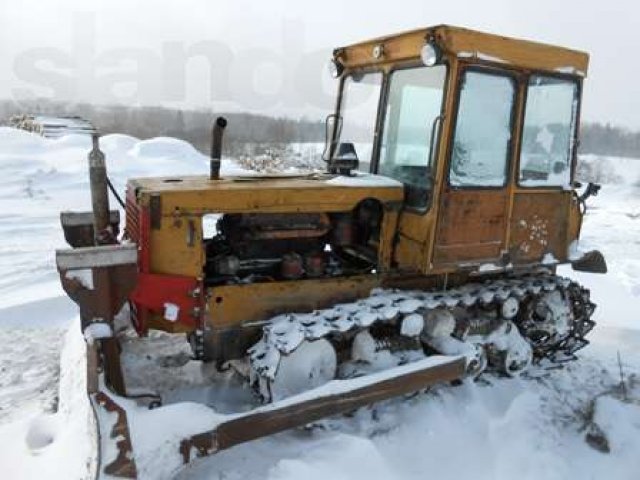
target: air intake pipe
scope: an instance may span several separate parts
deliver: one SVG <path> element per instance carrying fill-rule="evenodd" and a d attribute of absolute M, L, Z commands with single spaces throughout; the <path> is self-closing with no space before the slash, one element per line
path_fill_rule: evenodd
<path fill-rule="evenodd" d="M 94 241 L 95 245 L 114 243 L 110 228 L 110 216 L 108 192 L 108 184 L 106 168 L 105 155 L 99 148 L 99 137 L 97 133 L 92 134 L 92 149 L 88 155 L 90 188 L 92 202 Z"/>
<path fill-rule="evenodd" d="M 222 139 L 224 130 L 227 125 L 227 120 L 223 117 L 218 117 L 213 125 L 212 134 L 212 140 L 210 160 L 210 180 L 219 180 L 220 178 L 221 159 L 222 147 Z"/>

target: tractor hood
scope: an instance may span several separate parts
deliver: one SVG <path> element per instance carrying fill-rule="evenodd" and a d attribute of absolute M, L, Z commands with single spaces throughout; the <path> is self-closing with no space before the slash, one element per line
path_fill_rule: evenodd
<path fill-rule="evenodd" d="M 134 195 L 141 206 L 148 206 L 152 201 L 159 204 L 163 216 L 179 213 L 196 214 L 223 212 L 227 213 L 240 212 L 315 212 L 319 211 L 334 212 L 350 210 L 362 200 L 367 198 L 378 199 L 382 204 L 399 206 L 403 200 L 404 193 L 403 184 L 384 176 L 356 172 L 351 176 L 334 175 L 323 173 L 317 173 L 306 175 L 265 175 L 226 177 L 220 180 L 211 180 L 206 176 L 162 177 L 131 179 L 128 184 L 128 195 Z"/>

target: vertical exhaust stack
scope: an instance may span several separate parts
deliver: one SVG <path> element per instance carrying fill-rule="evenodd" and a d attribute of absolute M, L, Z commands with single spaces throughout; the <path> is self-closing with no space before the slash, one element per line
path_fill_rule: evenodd
<path fill-rule="evenodd" d="M 99 150 L 98 133 L 92 134 L 92 149 L 88 156 L 89 164 L 89 173 L 90 185 L 94 223 L 94 237 L 95 245 L 101 245 L 115 243 L 110 226 L 110 217 L 106 166 L 104 153 Z"/>
<path fill-rule="evenodd" d="M 212 134 L 212 139 L 210 167 L 210 180 L 219 180 L 220 178 L 221 159 L 222 149 L 222 139 L 224 130 L 227 125 L 227 120 L 223 117 L 218 117 L 213 125 Z"/>

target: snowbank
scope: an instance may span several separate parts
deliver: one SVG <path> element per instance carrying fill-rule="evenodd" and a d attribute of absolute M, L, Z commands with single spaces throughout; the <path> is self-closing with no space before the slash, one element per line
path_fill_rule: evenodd
<path fill-rule="evenodd" d="M 96 429 L 93 415 L 86 392 L 86 364 L 85 357 L 86 349 L 79 325 L 79 317 L 71 323 L 65 336 L 60 361 L 60 375 L 58 411 L 54 414 L 42 414 L 0 427 L 0 463 L 3 469 L 3 477 L 15 480 L 41 478 L 56 480 L 93 478 L 97 458 L 96 453 Z"/>
<path fill-rule="evenodd" d="M 633 457 L 640 433 L 637 424 L 629 424 L 640 412 L 640 406 L 624 405 L 625 409 L 602 413 L 613 425 L 608 431 L 616 438 L 611 444 L 622 444 L 621 449 L 606 456 L 588 446 L 584 440 L 580 409 L 586 409 L 598 386 L 589 387 L 590 381 L 583 375 L 592 369 L 588 368 L 574 374 L 559 372 L 544 375 L 538 381 L 524 380 L 489 379 L 492 385 L 470 384 L 455 388 L 438 388 L 428 394 L 401 401 L 390 401 L 370 409 L 360 409 L 352 419 L 330 419 L 322 424 L 324 428 L 304 433 L 288 433 L 251 442 L 197 463 L 183 471 L 177 479 L 201 479 L 208 478 L 290 480 L 298 479 L 319 480 L 328 478 L 356 480 L 417 480 L 427 478 L 488 480 L 499 479 L 568 479 L 584 478 L 633 479 L 640 469 L 640 457 Z M 575 405 L 568 407 L 566 398 L 576 397 Z M 614 382 L 609 376 L 605 382 Z"/>
<path fill-rule="evenodd" d="M 14 154 L 39 152 L 47 148 L 49 144 L 48 140 L 38 135 L 22 130 L 15 129 L 10 127 L 0 127 L 0 144 L 3 152 Z"/>
<path fill-rule="evenodd" d="M 124 152 L 132 150 L 140 141 L 138 138 L 129 135 L 121 134 L 109 134 L 100 138 L 100 146 L 107 155 L 111 152 Z"/>
<path fill-rule="evenodd" d="M 133 146 L 130 150 L 130 155 L 137 157 L 150 157 L 161 158 L 170 157 L 174 159 L 180 159 L 189 158 L 195 156 L 202 156 L 192 145 L 187 142 L 178 139 L 166 137 L 157 137 L 152 139 L 140 141 Z"/>

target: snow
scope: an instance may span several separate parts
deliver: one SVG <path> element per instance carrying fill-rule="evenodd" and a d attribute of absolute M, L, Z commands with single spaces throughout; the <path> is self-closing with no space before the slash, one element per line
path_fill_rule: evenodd
<path fill-rule="evenodd" d="M 179 311 L 180 309 L 178 305 L 171 303 L 165 303 L 164 306 L 164 315 L 163 315 L 166 320 L 174 322 L 178 319 Z"/>
<path fill-rule="evenodd" d="M 593 421 L 606 435 L 606 439 L 611 439 L 609 445 L 613 454 L 628 454 L 634 451 L 640 451 L 640 437 L 637 432 L 640 427 L 640 409 L 635 405 L 623 402 L 615 397 L 604 396 L 596 399 L 594 407 L 594 416 Z M 626 422 L 615 421 L 615 419 L 626 418 Z M 630 457 L 628 460 L 633 462 L 638 460 Z"/>
<path fill-rule="evenodd" d="M 84 288 L 91 290 L 94 288 L 93 281 L 93 273 L 91 269 L 78 269 L 76 270 L 70 270 L 66 272 L 65 276 L 67 279 L 74 280 L 78 281 Z"/>
<path fill-rule="evenodd" d="M 405 336 L 414 337 L 418 336 L 422 331 L 424 327 L 424 320 L 421 314 L 410 314 L 403 319 L 401 326 L 401 334 Z"/>
<path fill-rule="evenodd" d="M 137 157 L 157 159 L 158 158 L 170 158 L 173 160 L 179 159 L 181 160 L 200 155 L 194 147 L 187 142 L 173 138 L 163 137 L 154 138 L 154 139 L 139 141 L 129 150 L 131 155 Z"/>
<path fill-rule="evenodd" d="M 640 160 L 609 158 L 620 183 L 605 185 L 598 196 L 590 199 L 579 250 L 600 249 L 604 254 L 611 273 L 602 276 L 576 272 L 562 265 L 559 274 L 573 277 L 592 291 L 598 325 L 590 337 L 593 343 L 579 354 L 581 360 L 558 369 L 537 368 L 523 378 L 486 377 L 456 387 L 439 386 L 421 394 L 360 409 L 351 416 L 325 419 L 317 428 L 287 432 L 245 444 L 182 468 L 176 445 L 183 436 L 219 424 L 227 408 L 245 409 L 245 396 L 221 399 L 221 392 L 212 392 L 207 367 L 190 360 L 184 337 L 153 334 L 140 343 L 132 338 L 123 345 L 125 356 L 136 350 L 145 369 L 130 381 L 141 390 L 157 378 L 165 406 L 151 411 L 125 400 L 141 478 L 224 479 L 421 479 L 426 476 L 445 479 L 567 479 L 582 478 L 635 479 L 640 468 L 640 393 L 637 380 L 640 372 L 640 191 Z M 0 379 L 0 460 L 4 478 L 91 478 L 97 454 L 94 420 L 86 394 L 85 351 L 75 304 L 61 294 L 52 249 L 64 246 L 57 213 L 64 209 L 86 210 L 89 203 L 86 178 L 88 138 L 65 137 L 54 140 L 7 128 L 0 128 L 0 248 Z M 205 173 L 209 159 L 178 140 L 141 141 L 124 135 L 110 135 L 101 139 L 111 177 L 120 191 L 127 177 L 151 173 L 165 175 Z M 595 426 L 605 435 L 611 452 L 595 451 L 585 440 L 586 432 Z M 619 351 L 623 368 L 627 401 L 620 392 Z M 215 401 L 221 402 L 216 411 L 195 401 Z M 223 162 L 223 168 L 235 169 L 233 161 Z M 176 373 L 170 377 L 161 375 L 168 369 Z"/>
<path fill-rule="evenodd" d="M 564 67 L 559 67 L 554 70 L 559 73 L 569 74 L 573 74 L 578 75 L 583 77 L 585 76 L 585 72 L 576 68 L 573 66 L 562 66 Z"/>
<path fill-rule="evenodd" d="M 20 479 L 40 478 L 46 473 L 47 478 L 58 479 L 70 479 L 91 478 L 96 462 L 96 434 L 93 415 L 86 392 L 86 383 L 85 342 L 79 331 L 79 320 L 77 317 L 69 326 L 64 338 L 64 346 L 61 353 L 60 363 L 63 367 L 60 374 L 57 412 L 53 414 L 44 412 L 24 416 L 19 420 L 0 426 L 0 442 L 3 447 L 0 451 L 0 463 L 3 467 L 3 478 Z M 32 359 L 37 363 L 39 359 L 34 355 Z M 31 346 L 39 345 L 31 340 Z"/>
<path fill-rule="evenodd" d="M 478 269 L 479 272 L 484 273 L 490 272 L 499 271 L 503 269 L 504 268 L 500 266 L 492 263 L 484 263 L 486 264 L 481 264 Z"/>
<path fill-rule="evenodd" d="M 326 181 L 326 183 L 336 186 L 355 187 L 403 187 L 402 183 L 389 177 L 360 172 L 358 171 L 353 171 L 351 176 L 346 176 L 340 175 Z"/>
<path fill-rule="evenodd" d="M 271 385 L 269 391 L 264 393 L 271 395 L 271 399 L 275 401 L 304 392 L 308 386 L 316 387 L 325 384 L 336 375 L 337 359 L 335 350 L 325 338 L 312 342 L 305 342 L 297 349 L 288 356 L 283 358 L 278 367 L 278 375 Z"/>
<path fill-rule="evenodd" d="M 87 326 L 84 331 L 84 336 L 87 343 L 92 344 L 96 340 L 104 338 L 108 338 L 113 336 L 113 332 L 110 326 L 105 323 L 97 322 Z"/>
<path fill-rule="evenodd" d="M 568 252 L 568 257 L 567 257 L 569 261 L 575 261 L 579 260 L 584 257 L 586 253 L 581 249 L 579 240 L 575 240 L 569 245 Z"/>
<path fill-rule="evenodd" d="M 472 52 L 466 51 L 461 51 L 456 55 L 460 58 L 477 58 L 481 60 L 497 63 L 508 63 L 508 62 L 500 58 L 491 55 L 476 51 Z"/>

